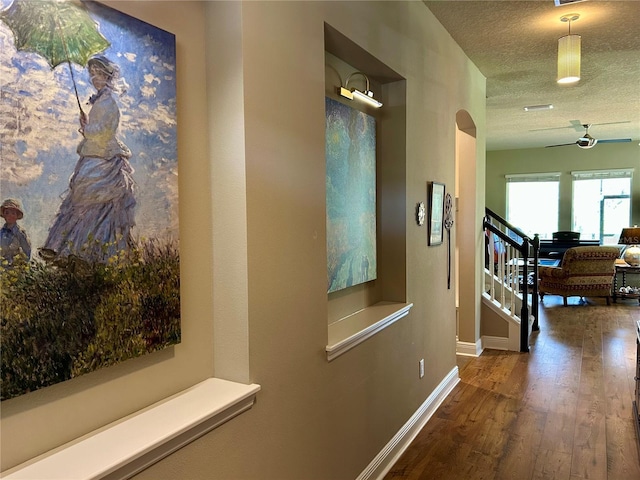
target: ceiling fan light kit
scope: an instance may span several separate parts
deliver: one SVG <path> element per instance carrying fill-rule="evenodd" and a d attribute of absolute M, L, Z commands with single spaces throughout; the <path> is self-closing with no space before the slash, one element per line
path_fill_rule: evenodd
<path fill-rule="evenodd" d="M 633 140 L 629 138 L 623 139 L 615 139 L 599 140 L 591 136 L 588 131 L 592 124 L 583 124 L 582 126 L 586 129 L 585 134 L 576 141 L 572 143 L 552 145 L 546 147 L 553 147 L 574 145 L 578 145 L 579 148 L 588 149 L 594 147 L 598 142 L 603 143 L 615 143 L 630 142 Z"/>
<path fill-rule="evenodd" d="M 555 6 L 558 7 L 573 3 L 578 3 L 587 0 L 554 0 Z"/>
<path fill-rule="evenodd" d="M 557 83 L 562 84 L 567 84 L 574 83 L 580 80 L 581 56 L 581 35 L 571 34 L 571 22 L 578 20 L 580 15 L 576 13 L 571 14 L 564 15 L 560 18 L 561 22 L 569 22 L 569 33 L 558 40 L 557 78 Z"/>
<path fill-rule="evenodd" d="M 576 141 L 576 144 L 581 148 L 586 149 L 591 148 L 597 144 L 598 142 L 599 141 L 588 134 L 585 134 L 585 136 L 580 138 Z"/>

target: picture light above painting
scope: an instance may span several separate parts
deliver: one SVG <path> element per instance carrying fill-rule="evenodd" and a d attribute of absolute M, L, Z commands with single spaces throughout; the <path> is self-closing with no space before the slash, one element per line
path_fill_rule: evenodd
<path fill-rule="evenodd" d="M 383 104 L 374 98 L 374 94 L 370 89 L 370 85 L 369 78 L 362 72 L 357 71 L 350 74 L 347 78 L 344 86 L 340 85 L 337 89 L 337 93 L 341 96 L 350 100 L 356 98 L 374 107 L 379 108 L 383 106 Z M 365 82 L 365 89 L 362 91 L 355 88 L 349 89 L 349 83 L 354 76 L 362 76 Z"/>

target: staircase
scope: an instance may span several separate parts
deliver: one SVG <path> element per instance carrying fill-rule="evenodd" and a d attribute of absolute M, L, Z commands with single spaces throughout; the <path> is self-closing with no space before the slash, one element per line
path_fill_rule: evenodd
<path fill-rule="evenodd" d="M 529 338 L 532 331 L 539 330 L 538 321 L 538 261 L 539 239 L 537 235 L 532 239 L 488 208 L 486 214 L 483 224 L 486 235 L 486 252 L 484 274 L 484 286 L 482 301 L 484 305 L 481 322 L 488 321 L 489 316 L 500 319 L 508 325 L 505 349 L 523 352 L 529 352 Z"/>

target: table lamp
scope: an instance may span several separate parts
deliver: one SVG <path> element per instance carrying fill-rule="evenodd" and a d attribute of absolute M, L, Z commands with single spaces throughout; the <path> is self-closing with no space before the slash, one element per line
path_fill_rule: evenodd
<path fill-rule="evenodd" d="M 635 227 L 623 228 L 618 244 L 627 245 L 623 255 L 624 261 L 628 264 L 636 267 L 640 266 L 640 227 L 634 226 Z"/>

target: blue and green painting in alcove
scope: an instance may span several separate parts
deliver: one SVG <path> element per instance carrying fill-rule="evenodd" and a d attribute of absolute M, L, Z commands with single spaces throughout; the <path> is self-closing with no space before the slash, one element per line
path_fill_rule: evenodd
<path fill-rule="evenodd" d="M 326 204 L 328 293 L 334 292 L 377 279 L 376 243 L 376 122 L 374 117 L 327 97 L 326 103 Z"/>

